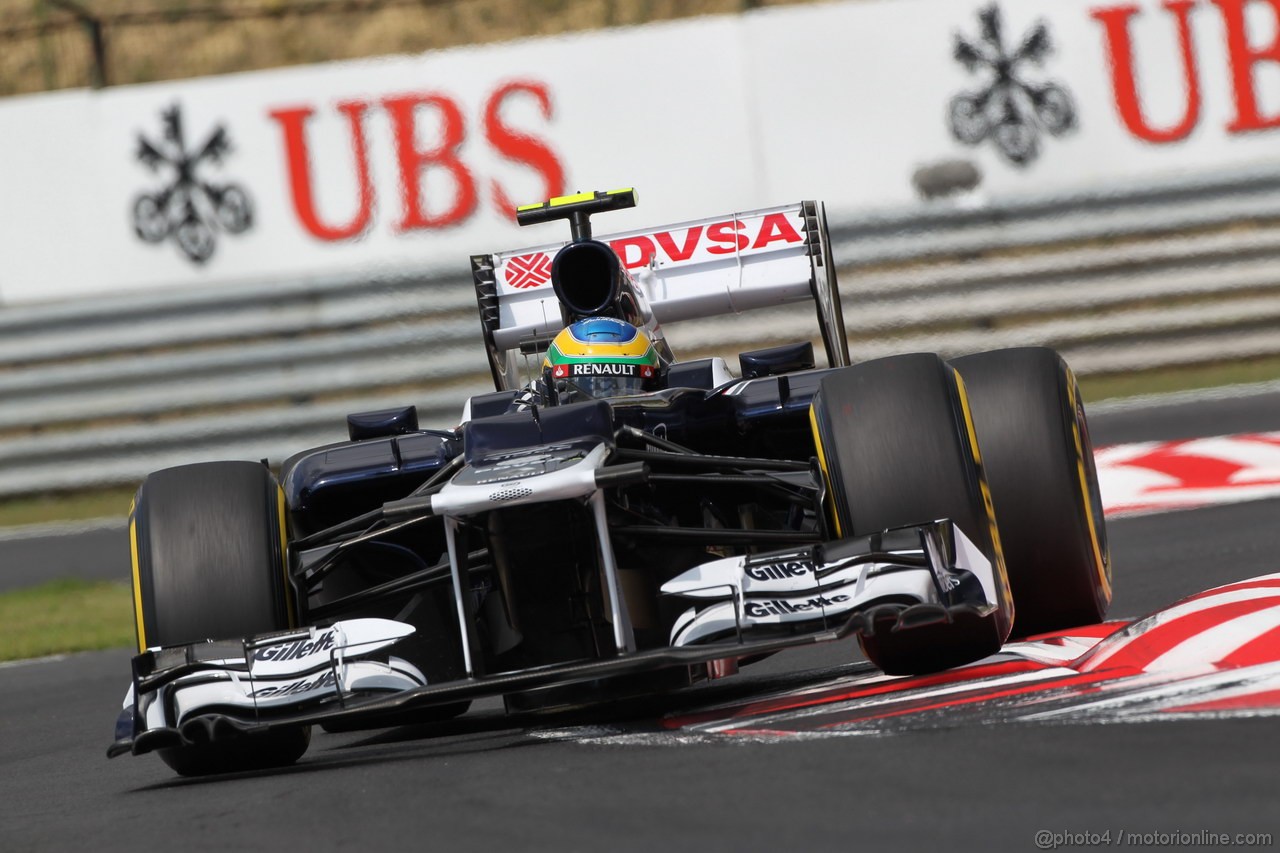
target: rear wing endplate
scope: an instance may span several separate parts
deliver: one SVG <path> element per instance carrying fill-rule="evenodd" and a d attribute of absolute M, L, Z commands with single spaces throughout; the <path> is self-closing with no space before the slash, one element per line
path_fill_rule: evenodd
<path fill-rule="evenodd" d="M 844 366 L 850 361 L 824 209 L 819 202 L 805 201 L 794 204 L 597 237 L 611 246 L 646 297 L 659 323 L 720 315 L 813 299 L 829 366 Z M 493 254 L 472 255 L 471 261 L 486 348 L 497 391 L 521 388 L 520 356 L 540 355 L 550 337 L 563 327 L 562 313 L 550 281 L 552 259 L 564 242 Z"/>

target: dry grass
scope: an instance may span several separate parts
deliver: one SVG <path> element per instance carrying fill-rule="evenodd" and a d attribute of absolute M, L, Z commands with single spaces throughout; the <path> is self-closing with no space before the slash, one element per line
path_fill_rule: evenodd
<path fill-rule="evenodd" d="M 712 14 L 735 13 L 751 7 L 799 4 L 810 0 L 478 0 L 180 0 L 81 0 L 81 4 L 102 22 L 107 59 L 105 76 L 110 84 L 139 83 L 382 55 L 413 53 L 458 46 Z M 93 84 L 94 76 L 90 38 L 71 14 L 42 0 L 0 0 L 0 96 Z"/>

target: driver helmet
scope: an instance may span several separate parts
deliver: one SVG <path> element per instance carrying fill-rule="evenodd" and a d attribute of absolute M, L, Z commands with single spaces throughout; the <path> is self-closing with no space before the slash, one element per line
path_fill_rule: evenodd
<path fill-rule="evenodd" d="M 576 321 L 561 331 L 550 346 L 543 364 L 544 374 L 549 387 L 572 386 L 587 396 L 597 399 L 642 393 L 657 388 L 660 381 L 660 360 L 657 350 L 644 331 L 626 322 L 608 317 L 591 317 Z"/>

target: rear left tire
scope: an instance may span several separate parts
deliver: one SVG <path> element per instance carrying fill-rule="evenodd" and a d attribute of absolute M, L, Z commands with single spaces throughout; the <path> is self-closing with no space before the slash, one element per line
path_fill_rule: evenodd
<path fill-rule="evenodd" d="M 1065 361 L 1051 348 L 1029 347 L 990 351 L 951 360 L 965 381 L 1001 532 L 1009 578 L 1016 605 L 1015 636 L 1025 636 L 1099 622 L 1104 618 L 1111 599 L 1111 567 L 1102 505 L 1086 418 L 1076 379 Z"/>

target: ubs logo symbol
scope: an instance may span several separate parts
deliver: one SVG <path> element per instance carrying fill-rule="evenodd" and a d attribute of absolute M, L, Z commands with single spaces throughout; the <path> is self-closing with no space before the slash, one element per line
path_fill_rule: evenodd
<path fill-rule="evenodd" d="M 203 176 L 209 168 L 220 165 L 232 147 L 225 127 L 217 125 L 201 145 L 187 149 L 180 107 L 176 105 L 162 112 L 163 135 L 156 143 L 139 134 L 136 158 L 154 173 L 165 175 L 168 182 L 159 189 L 135 197 L 132 210 L 135 233 L 143 241 L 156 244 L 172 238 L 182 253 L 196 265 L 204 264 L 214 253 L 218 230 L 237 235 L 247 231 L 253 223 L 253 204 L 244 188 L 234 183 L 218 183 Z"/>
<path fill-rule="evenodd" d="M 1036 82 L 1027 78 L 1028 65 L 1040 66 L 1053 48 L 1047 27 L 1042 23 L 1035 25 L 1015 49 L 1010 50 L 1005 43 L 1000 8 L 994 4 L 979 12 L 980 35 L 974 42 L 957 33 L 953 56 L 969 73 L 983 77 L 983 88 L 961 93 L 951 99 L 949 110 L 951 131 L 956 139 L 973 147 L 990 138 L 1004 158 L 1018 166 L 1025 166 L 1037 157 L 1042 132 L 1058 138 L 1076 127 L 1076 110 L 1070 93 L 1063 86 L 1051 81 Z"/>

